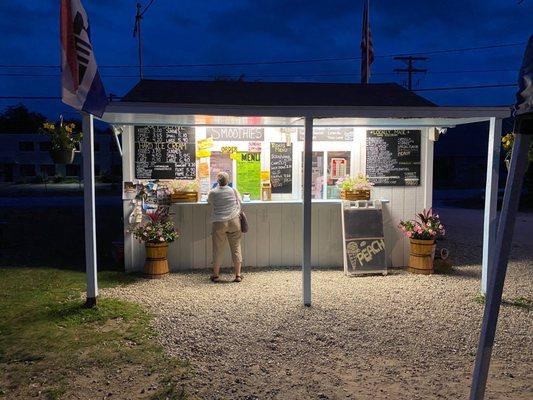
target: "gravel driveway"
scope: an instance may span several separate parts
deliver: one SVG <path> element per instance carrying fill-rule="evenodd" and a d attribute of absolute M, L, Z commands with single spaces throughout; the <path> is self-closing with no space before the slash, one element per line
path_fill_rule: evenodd
<path fill-rule="evenodd" d="M 465 399 L 468 395 L 483 308 L 475 299 L 479 291 L 480 267 L 477 263 L 481 247 L 480 234 L 464 219 L 478 214 L 465 210 L 466 216 L 449 211 L 451 221 L 454 217 L 464 225 L 454 231 L 452 224 L 448 223 L 448 243 L 459 265 L 453 275 L 420 276 L 394 271 L 388 276 L 347 278 L 338 270 L 313 270 L 313 308 L 302 308 L 300 296 L 300 272 L 296 270 L 271 270 L 247 271 L 242 283 L 211 284 L 207 273 L 175 274 L 164 280 L 143 280 L 130 286 L 105 290 L 103 294 L 137 301 L 147 306 L 156 316 L 155 323 L 162 343 L 171 354 L 190 361 L 194 372 L 185 384 L 192 398 L 223 399 Z M 529 309 L 507 305 L 502 306 L 486 399 L 533 399 L 533 321 Z M 533 250 L 520 242 L 514 250 L 504 294 L 505 299 L 520 297 L 533 298 L 532 271 Z"/>

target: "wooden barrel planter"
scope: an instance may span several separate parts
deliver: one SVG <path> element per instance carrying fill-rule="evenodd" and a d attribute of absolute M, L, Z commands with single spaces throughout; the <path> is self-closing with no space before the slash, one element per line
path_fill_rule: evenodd
<path fill-rule="evenodd" d="M 370 190 L 346 190 L 342 189 L 340 193 L 340 196 L 342 200 L 356 201 L 357 200 L 370 200 L 370 194 L 371 196 Z"/>
<path fill-rule="evenodd" d="M 410 239 L 410 254 L 408 271 L 417 274 L 433 274 L 434 270 L 433 262 L 434 260 L 436 244 L 434 240 L 428 240 Z"/>
<path fill-rule="evenodd" d="M 147 277 L 152 278 L 160 278 L 164 277 L 169 274 L 169 269 L 167 257 L 168 249 L 168 243 L 145 243 L 146 254 L 146 258 L 144 268 L 144 272 Z"/>

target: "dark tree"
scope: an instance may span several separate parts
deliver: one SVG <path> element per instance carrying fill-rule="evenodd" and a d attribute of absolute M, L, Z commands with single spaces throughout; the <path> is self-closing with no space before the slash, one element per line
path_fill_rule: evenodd
<path fill-rule="evenodd" d="M 7 107 L 5 111 L 0 114 L 0 133 L 38 133 L 39 129 L 46 120 L 45 116 L 36 112 L 30 112 L 24 105 L 21 104 Z"/>

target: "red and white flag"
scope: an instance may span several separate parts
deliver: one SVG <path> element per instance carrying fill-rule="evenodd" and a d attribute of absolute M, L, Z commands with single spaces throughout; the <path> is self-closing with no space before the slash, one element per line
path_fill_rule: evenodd
<path fill-rule="evenodd" d="M 62 58 L 61 66 L 62 72 L 62 101 L 76 109 L 101 117 L 104 112 L 107 102 L 106 94 L 98 70 L 91 42 L 89 20 L 80 0 L 61 0 L 60 19 L 61 54 Z"/>
<path fill-rule="evenodd" d="M 374 52 L 372 40 L 372 36 L 370 27 L 369 14 L 369 0 L 365 0 L 363 15 L 362 31 L 361 48 L 362 55 L 361 60 L 361 83 L 369 83 L 370 73 L 370 66 L 374 60 Z"/>

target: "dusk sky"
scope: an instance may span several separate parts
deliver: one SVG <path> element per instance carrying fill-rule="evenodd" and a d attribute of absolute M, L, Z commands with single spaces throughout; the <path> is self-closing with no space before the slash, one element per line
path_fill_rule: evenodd
<path fill-rule="evenodd" d="M 183 64 L 231 63 L 359 57 L 363 2 L 359 0 L 276 0 L 264 1 L 242 0 L 155 0 L 146 14 L 142 25 L 144 45 L 145 77 L 151 78 L 212 80 L 216 76 L 237 77 L 242 73 L 248 81 L 283 81 L 359 82 L 360 59 L 338 61 L 201 67 L 197 66 L 156 68 L 150 65 Z M 499 0 L 401 1 L 395 0 L 371 0 L 370 17 L 376 60 L 372 66 L 371 82 L 406 82 L 406 76 L 393 73 L 393 68 L 403 68 L 404 64 L 391 58 L 392 54 L 405 54 L 506 44 L 515 45 L 479 50 L 428 54 L 429 60 L 417 63 L 418 68 L 428 68 L 428 74 L 417 74 L 414 80 L 416 88 L 515 83 L 526 43 L 531 31 L 532 0 Z M 0 55 L 0 96 L 60 96 L 58 15 L 60 0 L 19 1 L 5 0 L 0 3 Z M 91 19 L 92 40 L 106 91 L 121 96 L 138 81 L 137 41 L 132 37 L 136 0 L 84 0 L 84 5 Z M 515 87 L 426 92 L 418 93 L 441 105 L 508 105 L 514 102 Z M 10 100 L 0 99 L 0 108 L 22 102 L 32 109 L 55 118 L 59 112 L 75 117 L 75 112 L 57 100 Z M 9 68 L 5 66 L 36 65 L 57 66 L 48 68 L 23 67 Z M 117 65 L 132 67 L 110 68 Z"/>

